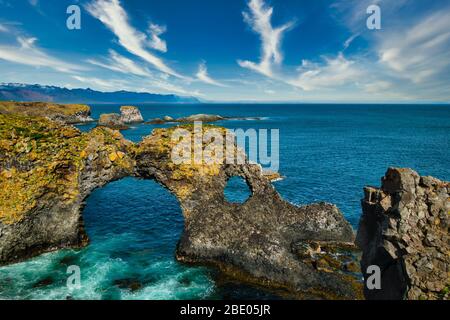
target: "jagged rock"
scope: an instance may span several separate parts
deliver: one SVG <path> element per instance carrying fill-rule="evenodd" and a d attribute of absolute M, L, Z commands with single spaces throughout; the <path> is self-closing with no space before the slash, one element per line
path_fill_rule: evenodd
<path fill-rule="evenodd" d="M 78 104 L 60 104 L 40 102 L 20 102 L 0 101 L 0 114 L 20 114 L 35 117 L 45 117 L 52 120 L 59 121 L 69 124 L 81 123 L 94 121 L 91 117 L 91 111 L 89 106 Z"/>
<path fill-rule="evenodd" d="M 344 263 L 335 252 L 348 249 L 354 241 L 353 231 L 336 206 L 324 202 L 298 207 L 282 200 L 270 182 L 262 173 L 259 165 L 249 163 L 239 164 L 175 164 L 171 160 L 174 143 L 171 138 L 174 128 L 156 129 L 140 143 L 136 145 L 124 139 L 118 131 L 99 127 L 87 133 L 49 121 L 11 116 L 0 116 L 0 240 L 0 264 L 16 262 L 41 253 L 66 247 L 80 247 L 88 244 L 83 225 L 82 210 L 84 202 L 92 190 L 126 176 L 134 176 L 145 179 L 154 179 L 175 194 L 180 204 L 185 221 L 185 227 L 176 251 L 177 260 L 187 263 L 215 265 L 224 272 L 243 281 L 255 282 L 268 287 L 284 288 L 298 297 L 357 299 L 362 285 L 344 270 Z M 225 199 L 224 190 L 229 177 L 239 176 L 245 179 L 253 194 L 244 204 L 232 204 Z M 301 246 L 310 246 L 319 259 L 298 252 Z M 11 173 L 9 179 L 2 174 L 5 170 Z M 186 125 L 183 130 L 193 130 L 192 126 Z M 226 129 L 216 127 L 224 134 Z"/>
<path fill-rule="evenodd" d="M 382 269 L 381 290 L 369 290 L 365 287 L 365 296 L 369 299 L 437 299 L 443 297 L 450 284 L 449 272 L 450 268 L 450 239 L 449 234 L 450 218 L 450 184 L 431 177 L 421 177 L 414 171 L 410 169 L 390 168 L 383 179 L 381 188 L 365 187 L 365 196 L 362 202 L 363 214 L 360 221 L 356 242 L 363 251 L 361 266 L 363 272 L 370 265 L 377 265 Z"/>
<path fill-rule="evenodd" d="M 118 130 L 125 130 L 129 128 L 122 120 L 122 119 L 121 115 L 114 113 L 110 113 L 112 114 L 101 114 L 101 115 L 98 121 L 98 126 L 102 126 Z"/>
<path fill-rule="evenodd" d="M 117 131 L 102 127 L 95 128 L 90 133 L 82 133 L 73 127 L 41 118 L 33 118 L 17 115 L 0 115 L 0 191 L 0 261 L 0 265 L 25 259 L 41 253 L 67 247 L 83 247 L 89 242 L 84 230 L 82 214 L 83 202 L 92 190 L 109 182 L 132 174 L 135 162 L 124 151 L 133 145 Z M 124 152 L 124 157 L 113 162 L 108 157 L 113 152 Z"/>
<path fill-rule="evenodd" d="M 140 123 L 144 121 L 143 117 L 141 113 L 137 107 L 131 106 L 122 106 L 120 109 L 120 113 L 121 113 L 120 117 L 121 121 L 125 124 Z"/>

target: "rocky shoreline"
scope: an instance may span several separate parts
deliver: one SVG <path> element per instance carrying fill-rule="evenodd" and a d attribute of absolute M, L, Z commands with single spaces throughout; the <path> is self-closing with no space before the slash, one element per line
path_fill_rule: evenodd
<path fill-rule="evenodd" d="M 349 224 L 335 206 L 323 203 L 300 207 L 296 207 L 282 200 L 268 179 L 264 177 L 259 166 L 248 163 L 240 165 L 175 165 L 170 161 L 172 144 L 170 137 L 173 128 L 157 129 L 139 144 L 134 144 L 124 139 L 119 132 L 103 127 L 98 127 L 87 133 L 82 133 L 73 127 L 41 118 L 33 118 L 16 115 L 0 115 L 0 138 L 2 151 L 0 159 L 0 186 L 4 191 L 0 197 L 0 265 L 19 261 L 41 253 L 68 247 L 80 247 L 88 244 L 88 239 L 84 229 L 82 212 L 84 202 L 91 191 L 108 183 L 126 176 L 133 176 L 156 180 L 177 196 L 185 219 L 185 227 L 177 249 L 177 258 L 181 261 L 215 265 L 224 270 L 238 270 L 262 284 L 272 283 L 299 293 L 313 290 L 317 297 L 326 297 L 326 292 L 336 292 L 340 298 L 356 298 L 355 292 L 348 279 L 341 274 L 316 269 L 312 263 L 304 263 L 292 250 L 293 243 L 311 241 L 347 245 L 353 242 L 354 234 Z M 253 194 L 247 202 L 241 205 L 228 203 L 223 193 L 227 180 L 234 176 L 241 176 L 247 181 Z"/>
<path fill-rule="evenodd" d="M 66 124 L 77 124 L 81 123 L 94 122 L 94 120 L 91 116 L 91 111 L 89 106 L 80 104 L 60 104 L 40 102 L 20 102 L 0 101 L 0 114 L 18 114 L 33 117 L 44 117 L 56 121 L 62 122 Z"/>
<path fill-rule="evenodd" d="M 185 226 L 176 250 L 176 258 L 181 262 L 214 266 L 235 279 L 285 291 L 294 297 L 306 299 L 363 299 L 363 291 L 366 299 L 448 299 L 449 277 L 449 240 L 450 184 L 430 177 L 421 177 L 410 169 L 390 168 L 383 179 L 381 188 L 366 187 L 362 204 L 363 212 L 356 240 L 353 230 L 336 206 L 326 203 L 317 203 L 298 207 L 284 201 L 271 184 L 271 180 L 280 178 L 263 172 L 260 166 L 248 162 L 237 165 L 226 164 L 176 165 L 170 160 L 174 142 L 170 139 L 175 127 L 155 129 L 137 145 L 125 139 L 119 132 L 101 125 L 85 133 L 65 123 L 18 112 L 2 112 L 0 116 L 0 257 L 0 265 L 21 261 L 45 252 L 66 248 L 80 248 L 90 243 L 83 224 L 83 209 L 85 200 L 93 190 L 113 181 L 129 176 L 155 180 L 175 195 L 179 201 L 185 222 Z M 229 203 L 223 194 L 228 180 L 236 175 L 247 182 L 252 194 L 247 201 L 241 204 Z M 360 280 L 362 274 L 368 279 L 367 267 L 376 264 L 382 269 L 382 289 L 374 291 L 367 289 Z M 135 109 L 128 109 L 127 122 L 139 119 Z M 193 130 L 191 125 L 180 125 L 186 130 Z M 215 127 L 224 133 L 226 129 Z M 358 265 L 361 259 L 361 271 Z"/>

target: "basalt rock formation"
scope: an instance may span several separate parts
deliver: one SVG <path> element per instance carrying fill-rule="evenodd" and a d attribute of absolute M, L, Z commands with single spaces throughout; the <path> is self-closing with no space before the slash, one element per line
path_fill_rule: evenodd
<path fill-rule="evenodd" d="M 123 138 L 119 132 L 106 128 L 96 128 L 88 133 L 83 133 L 71 126 L 68 126 L 42 118 L 31 118 L 18 115 L 0 115 L 0 199 L 0 265 L 21 260 L 45 252 L 66 247 L 79 247 L 87 244 L 88 239 L 84 231 L 82 215 L 83 202 L 92 190 L 109 182 L 129 175 L 133 172 L 134 162 L 127 153 L 131 143 Z"/>
<path fill-rule="evenodd" d="M 81 247 L 88 244 L 88 238 L 84 230 L 82 213 L 84 202 L 92 190 L 114 180 L 129 176 L 155 180 L 175 194 L 179 201 L 185 221 L 185 227 L 176 251 L 176 259 L 188 263 L 211 264 L 240 279 L 271 287 L 283 288 L 301 298 L 359 298 L 363 287 L 355 280 L 349 259 L 352 254 L 354 235 L 349 224 L 335 205 L 320 203 L 297 207 L 282 200 L 270 182 L 261 172 L 260 166 L 248 163 L 240 164 L 176 164 L 170 159 L 173 148 L 177 142 L 171 138 L 174 128 L 156 130 L 137 145 L 124 139 L 119 132 L 103 127 L 98 127 L 87 133 L 82 133 L 73 127 L 41 118 L 31 118 L 18 115 L 0 115 L 0 246 L 0 265 L 22 260 L 41 253 L 66 247 Z M 229 177 L 240 176 L 246 180 L 252 192 L 251 197 L 243 204 L 228 203 L 223 192 Z M 193 126 L 185 125 L 184 130 L 191 130 Z M 215 127 L 224 134 L 226 129 Z"/>
<path fill-rule="evenodd" d="M 352 229 L 335 205 L 321 203 L 298 207 L 282 200 L 270 182 L 263 174 L 259 165 L 247 163 L 242 165 L 226 164 L 200 165 L 188 164 L 174 165 L 170 159 L 174 142 L 170 139 L 173 128 L 168 129 L 157 129 L 139 145 L 136 157 L 136 175 L 144 178 L 157 180 L 176 195 L 180 203 L 185 219 L 185 228 L 177 249 L 177 260 L 192 263 L 212 264 L 238 278 L 275 287 L 281 287 L 307 296 L 357 299 L 360 288 L 352 276 L 344 272 L 337 266 L 321 269 L 317 265 L 315 256 L 327 256 L 334 261 L 338 255 L 337 251 L 350 249 L 354 238 Z M 243 204 L 227 203 L 223 191 L 228 180 L 235 176 L 243 177 L 252 192 L 251 197 Z M 307 252 L 307 257 L 299 254 L 299 246 L 308 247 L 314 245 L 316 252 Z"/>
<path fill-rule="evenodd" d="M 33 117 L 45 117 L 49 119 L 62 122 L 68 124 L 74 124 L 94 121 L 91 117 L 91 111 L 89 106 L 80 104 L 61 104 L 38 102 L 20 102 L 0 101 L 0 114 L 20 114 Z"/>
<path fill-rule="evenodd" d="M 365 196 L 362 202 L 363 214 L 361 218 L 356 241 L 358 245 L 363 251 L 361 267 L 364 272 L 371 265 L 379 266 L 381 270 L 381 289 L 370 290 L 365 286 L 365 296 L 369 299 L 449 299 L 450 279 L 450 238 L 449 234 L 450 220 L 450 184 L 431 177 L 421 177 L 414 170 L 390 168 L 383 179 L 381 188 L 365 187 Z M 365 279 L 370 275 L 364 273 Z"/>
<path fill-rule="evenodd" d="M 137 107 L 131 106 L 122 106 L 120 109 L 120 115 L 121 121 L 125 124 L 127 124 L 140 123 L 144 121 L 143 117 L 141 113 Z"/>

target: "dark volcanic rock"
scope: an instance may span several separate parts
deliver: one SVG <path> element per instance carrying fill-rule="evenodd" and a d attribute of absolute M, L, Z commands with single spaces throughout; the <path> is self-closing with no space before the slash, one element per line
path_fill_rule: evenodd
<path fill-rule="evenodd" d="M 43 279 L 42 279 L 37 282 L 33 284 L 33 288 L 39 288 L 48 286 L 53 284 L 56 281 L 51 277 L 47 277 Z"/>
<path fill-rule="evenodd" d="M 262 174 L 260 166 L 248 163 L 240 165 L 187 166 L 183 165 L 177 166 L 170 165 L 171 148 L 168 144 L 171 129 L 157 129 L 139 145 L 139 151 L 136 158 L 136 174 L 142 178 L 155 179 L 165 186 L 176 195 L 182 208 L 185 219 L 185 228 L 177 249 L 177 259 L 184 262 L 193 263 L 213 264 L 229 274 L 246 281 L 260 283 L 275 287 L 283 287 L 299 294 L 313 293 L 318 297 L 358 298 L 360 285 L 350 278 L 339 273 L 328 270 L 319 270 L 293 252 L 292 248 L 293 244 L 306 241 L 316 241 L 325 244 L 333 243 L 337 247 L 351 245 L 354 239 L 353 231 L 336 206 L 324 202 L 301 207 L 297 207 L 281 199 L 269 180 Z M 239 176 L 246 180 L 253 194 L 244 204 L 233 204 L 226 201 L 224 194 L 224 189 L 229 178 Z M 335 295 L 326 295 L 332 291 Z"/>
<path fill-rule="evenodd" d="M 114 285 L 121 289 L 126 289 L 132 292 L 134 292 L 140 290 L 143 286 L 141 282 L 137 279 L 133 278 L 127 278 L 123 279 L 119 279 L 114 281 L 113 284 Z"/>
<path fill-rule="evenodd" d="M 83 133 L 71 126 L 67 126 L 41 118 L 35 118 L 13 115 L 0 115 L 0 191 L 0 261 L 0 265 L 23 260 L 41 253 L 64 248 L 72 248 L 83 247 L 89 243 L 84 228 L 82 213 L 84 201 L 91 191 L 110 182 L 132 174 L 135 162 L 125 152 L 132 143 L 125 140 L 119 132 L 103 127 L 96 128 L 88 133 Z M 17 164 L 21 163 L 27 163 L 26 169 Z M 24 141 L 30 141 L 30 137 L 34 137 L 34 142 L 24 143 Z"/>
<path fill-rule="evenodd" d="M 346 260 L 340 260 L 335 252 L 350 248 L 354 240 L 353 230 L 335 205 L 320 203 L 297 207 L 283 200 L 266 177 L 262 174 L 260 166 L 246 162 L 242 164 L 227 164 L 220 162 L 197 164 L 174 164 L 171 159 L 173 144 L 172 135 L 175 128 L 157 129 L 137 145 L 123 139 L 119 132 L 101 126 L 86 134 L 73 128 L 37 119 L 0 116 L 0 189 L 0 265 L 18 261 L 40 253 L 66 247 L 78 247 L 88 244 L 83 226 L 82 209 L 86 198 L 94 189 L 125 176 L 134 176 L 146 179 L 154 179 L 175 194 L 180 203 L 185 221 L 185 227 L 176 251 L 177 260 L 188 263 L 212 264 L 235 278 L 269 287 L 284 288 L 298 297 L 337 298 L 359 299 L 360 284 L 350 275 L 344 272 Z M 252 196 L 243 204 L 231 204 L 225 199 L 224 190 L 228 179 L 239 175 L 248 183 Z M 46 136 L 45 143 L 35 150 L 33 144 L 25 144 L 29 136 Z M 27 171 L 15 165 L 14 160 L 28 164 Z M 14 145 L 23 146 L 20 150 L 9 145 L 12 138 Z M 214 127 L 225 135 L 225 128 Z M 186 125 L 183 130 L 193 130 L 192 126 Z M 232 151 L 237 157 L 238 151 L 235 145 Z"/>
<path fill-rule="evenodd" d="M 365 289 L 365 296 L 369 299 L 433 299 L 442 298 L 450 283 L 449 273 L 450 269 L 450 239 L 449 235 L 450 209 L 450 184 L 431 177 L 420 177 L 414 170 L 406 169 L 390 168 L 383 179 L 381 188 L 365 187 L 365 196 L 362 202 L 363 214 L 361 218 L 356 242 L 363 251 L 361 265 L 363 272 L 370 265 L 377 265 L 382 269 L 381 290 L 371 290 Z"/>

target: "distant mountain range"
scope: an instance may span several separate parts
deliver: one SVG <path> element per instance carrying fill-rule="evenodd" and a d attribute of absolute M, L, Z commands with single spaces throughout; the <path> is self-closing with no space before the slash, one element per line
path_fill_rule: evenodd
<path fill-rule="evenodd" d="M 160 94 L 144 93 L 124 91 L 108 92 L 102 92 L 93 90 L 89 88 L 85 89 L 72 89 L 34 84 L 6 83 L 0 84 L 0 101 L 33 101 L 63 103 L 81 103 L 90 104 L 122 103 L 126 104 L 141 103 L 199 103 L 198 99 L 194 97 L 187 97 L 170 94 L 166 95 Z"/>

